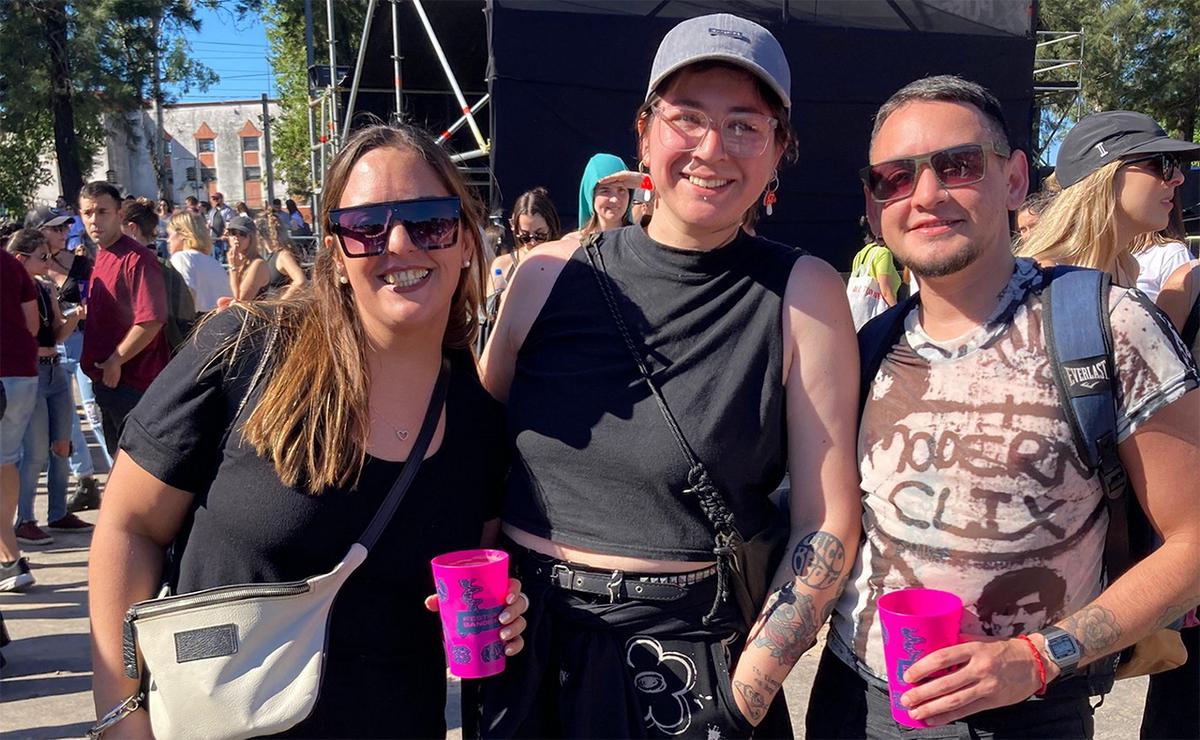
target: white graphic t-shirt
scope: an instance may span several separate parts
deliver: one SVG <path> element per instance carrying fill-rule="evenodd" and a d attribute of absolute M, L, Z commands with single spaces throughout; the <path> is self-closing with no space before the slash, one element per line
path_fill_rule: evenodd
<path fill-rule="evenodd" d="M 855 659 L 876 677 L 886 676 L 876 601 L 883 593 L 912 586 L 952 591 L 964 601 L 963 634 L 1008 637 L 1037 630 L 1081 608 L 1098 595 L 1107 519 L 1099 477 L 1087 471 L 1077 454 L 1068 422 L 1062 411 L 1042 334 L 1040 292 L 1043 276 L 1033 261 L 1020 259 L 992 317 L 967 335 L 948 341 L 934 341 L 922 331 L 915 309 L 906 317 L 905 332 L 883 362 L 867 399 L 858 442 L 866 537 L 851 578 L 834 614 L 831 648 L 850 663 Z M 1141 292 L 1112 287 L 1109 299 L 1115 358 L 1119 440 L 1123 441 L 1152 415 L 1198 385 L 1197 369 L 1176 333 Z"/>

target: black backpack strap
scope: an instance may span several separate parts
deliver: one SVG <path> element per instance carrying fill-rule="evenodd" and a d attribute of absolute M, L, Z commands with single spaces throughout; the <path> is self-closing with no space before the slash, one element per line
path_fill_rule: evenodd
<path fill-rule="evenodd" d="M 1181 333 L 1182 338 L 1189 349 L 1195 346 L 1197 335 L 1200 331 L 1200 297 L 1199 295 L 1192 305 Z M 1196 359 L 1200 362 L 1200 357 Z"/>
<path fill-rule="evenodd" d="M 857 334 L 860 359 L 860 376 L 859 417 L 861 418 L 873 382 L 883 361 L 903 332 L 905 319 L 909 312 L 919 304 L 919 292 L 899 302 L 863 325 Z"/>
<path fill-rule="evenodd" d="M 1120 576 L 1132 563 L 1130 543 L 1128 477 L 1118 455 L 1116 381 L 1108 303 L 1110 277 L 1105 271 L 1059 266 L 1045 271 L 1046 284 L 1042 291 L 1043 331 L 1060 400 L 1074 437 L 1079 456 L 1088 467 L 1099 474 L 1109 515 L 1104 557 L 1107 576 L 1110 583 Z"/>

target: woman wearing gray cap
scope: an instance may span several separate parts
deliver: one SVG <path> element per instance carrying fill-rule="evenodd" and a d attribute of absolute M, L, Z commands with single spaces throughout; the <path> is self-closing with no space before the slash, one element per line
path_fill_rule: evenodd
<path fill-rule="evenodd" d="M 486 387 L 508 405 L 508 428 L 515 455 L 503 517 L 508 546 L 532 600 L 526 654 L 485 685 L 481 729 L 484 736 L 716 737 L 792 735 L 785 707 L 773 701 L 793 664 L 811 644 L 842 585 L 859 540 L 860 513 L 854 450 L 858 364 L 853 326 L 840 279 L 828 265 L 793 248 L 742 232 L 743 215 L 761 202 L 773 204 L 778 165 L 792 154 L 788 63 L 776 38 L 757 24 L 723 13 L 684 21 L 667 34 L 657 52 L 644 104 L 635 115 L 640 159 L 649 170 L 658 199 L 654 217 L 644 230 L 639 224 L 544 246 L 526 258 L 516 272 L 483 362 Z M 791 492 L 787 516 L 768 497 L 790 470 Z M 766 542 L 782 529 L 776 548 Z"/>
<path fill-rule="evenodd" d="M 1135 287 L 1139 269 L 1131 250 L 1139 237 L 1167 228 L 1174 206 L 1175 191 L 1184 180 L 1183 163 L 1200 156 L 1200 145 L 1170 138 L 1158 124 L 1143 114 L 1126 111 L 1108 111 L 1083 118 L 1065 137 L 1057 159 L 1055 177 L 1063 189 L 1025 240 L 1018 254 L 1035 258 L 1044 264 L 1067 264 L 1106 270 L 1119 286 Z"/>
<path fill-rule="evenodd" d="M 263 295 L 267 290 L 270 277 L 268 268 L 259 251 L 257 243 L 257 228 L 251 218 L 240 215 L 231 219 L 225 228 L 230 249 L 229 256 L 229 281 L 234 300 L 243 301 L 255 300 Z"/>

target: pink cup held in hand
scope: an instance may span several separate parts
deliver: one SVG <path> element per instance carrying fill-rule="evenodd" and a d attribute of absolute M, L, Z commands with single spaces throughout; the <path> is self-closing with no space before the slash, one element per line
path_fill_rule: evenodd
<path fill-rule="evenodd" d="M 921 658 L 935 651 L 958 643 L 963 606 L 961 599 L 952 593 L 938 590 L 913 588 L 894 591 L 880 597 L 877 604 L 883 631 L 884 653 L 892 714 L 895 721 L 908 727 L 921 728 L 928 726 L 925 722 L 911 718 L 899 698 L 913 686 L 903 681 L 903 673 Z"/>
<path fill-rule="evenodd" d="M 452 674 L 461 678 L 481 678 L 496 675 L 505 669 L 505 643 L 500 637 L 499 615 L 504 610 L 508 587 L 509 555 L 503 551 L 490 549 L 476 549 L 448 553 L 433 558 L 431 562 L 438 599 L 448 666 Z"/>

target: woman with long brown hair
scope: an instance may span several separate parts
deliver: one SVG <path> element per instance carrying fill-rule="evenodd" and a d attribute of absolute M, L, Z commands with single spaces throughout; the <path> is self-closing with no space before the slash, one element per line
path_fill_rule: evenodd
<path fill-rule="evenodd" d="M 402 469 L 415 441 L 445 358 L 450 367 L 446 405 L 419 472 L 370 556 L 345 583 L 333 608 L 320 695 L 311 715 L 285 732 L 306 737 L 431 737 L 444 735 L 445 665 L 439 622 L 424 603 L 433 588 L 428 560 L 439 553 L 478 546 L 494 529 L 504 465 L 500 409 L 480 386 L 471 348 L 481 288 L 480 207 L 444 151 L 419 130 L 405 126 L 371 126 L 351 136 L 330 167 L 322 205 L 325 239 L 308 286 L 291 300 L 263 300 L 227 309 L 204 322 L 129 417 L 93 542 L 90 579 L 95 703 L 100 716 L 139 689 L 122 671 L 122 615 L 132 603 L 153 596 L 162 578 L 161 559 L 169 544 L 180 550 L 168 579 L 182 593 L 224 585 L 298 580 L 329 571 L 363 532 Z M 500 620 L 510 656 L 520 650 L 525 605 L 514 580 Z M 151 729 L 140 709 L 107 731 L 106 736 L 148 737 Z M 246 392 L 257 368 L 263 369 L 261 392 Z M 187 518 L 193 520 L 184 543 L 178 539 Z M 243 415 L 236 414 L 241 398 L 249 396 Z"/>

